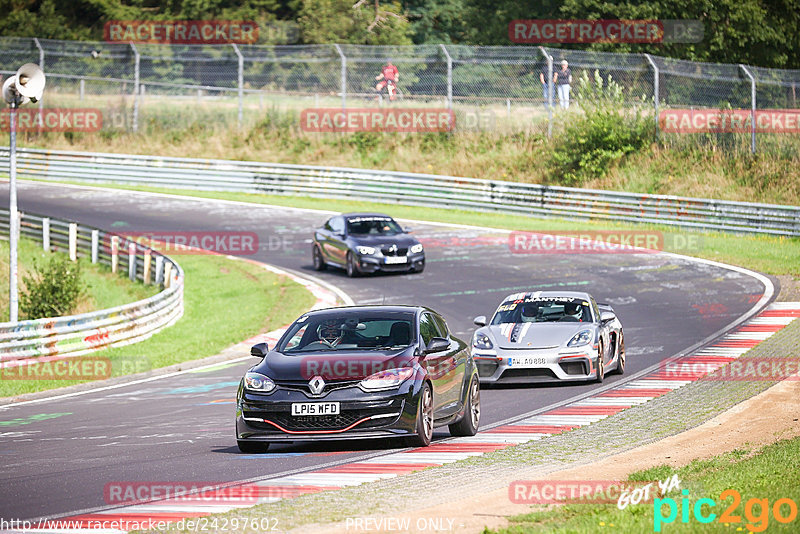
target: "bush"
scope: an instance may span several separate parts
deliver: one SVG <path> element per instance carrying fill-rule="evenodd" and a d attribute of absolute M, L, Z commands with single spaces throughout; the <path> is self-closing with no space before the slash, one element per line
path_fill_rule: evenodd
<path fill-rule="evenodd" d="M 22 278 L 26 289 L 20 294 L 20 308 L 23 314 L 29 319 L 37 319 L 47 317 L 54 317 L 71 314 L 80 299 L 84 294 L 87 286 L 81 281 L 80 265 L 76 262 L 72 262 L 65 256 L 56 253 L 44 266 L 34 262 L 33 273 Z"/>
<path fill-rule="evenodd" d="M 576 102 L 584 113 L 571 119 L 555 140 L 549 163 L 551 175 L 555 181 L 568 186 L 580 184 L 587 179 L 604 177 L 624 156 L 639 150 L 650 143 L 654 137 L 654 127 L 651 119 L 645 116 L 640 106 L 626 107 L 622 87 L 609 75 L 605 82 L 596 70 L 592 80 L 585 71 L 577 84 Z"/>

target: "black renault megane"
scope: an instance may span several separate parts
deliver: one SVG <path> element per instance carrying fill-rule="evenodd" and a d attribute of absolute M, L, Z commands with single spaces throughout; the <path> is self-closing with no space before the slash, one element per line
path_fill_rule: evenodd
<path fill-rule="evenodd" d="M 236 434 L 239 450 L 250 453 L 266 451 L 270 443 L 299 441 L 377 438 L 402 438 L 408 446 L 428 446 L 435 427 L 448 425 L 451 435 L 470 436 L 477 432 L 480 418 L 480 396 L 477 370 L 466 343 L 451 335 L 443 318 L 429 308 L 405 306 L 360 306 L 311 311 L 298 318 L 286 331 L 272 350 L 264 343 L 252 347 L 251 354 L 262 360 L 247 371 L 240 383 L 237 396 Z"/>
<path fill-rule="evenodd" d="M 347 275 L 352 277 L 364 273 L 373 273 L 378 271 L 393 272 L 423 272 L 425 265 L 425 256 L 422 244 L 413 237 L 388 215 L 375 213 L 349 213 L 332 217 L 320 228 L 315 231 L 312 248 L 312 257 L 314 268 L 319 271 L 324 270 L 330 265 L 346 268 Z"/>

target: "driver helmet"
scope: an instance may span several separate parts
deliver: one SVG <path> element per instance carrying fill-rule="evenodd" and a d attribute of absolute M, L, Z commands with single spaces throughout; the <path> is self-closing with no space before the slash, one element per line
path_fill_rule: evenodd
<path fill-rule="evenodd" d="M 520 310 L 522 322 L 535 322 L 538 312 L 538 306 L 535 304 L 524 304 Z"/>
<path fill-rule="evenodd" d="M 322 321 L 317 330 L 318 334 L 320 340 L 325 341 L 330 344 L 334 344 L 342 337 L 341 326 L 338 321 L 334 319 Z"/>
<path fill-rule="evenodd" d="M 564 309 L 564 313 L 569 316 L 575 317 L 576 318 L 580 318 L 582 310 L 580 304 L 576 302 L 566 303 Z"/>

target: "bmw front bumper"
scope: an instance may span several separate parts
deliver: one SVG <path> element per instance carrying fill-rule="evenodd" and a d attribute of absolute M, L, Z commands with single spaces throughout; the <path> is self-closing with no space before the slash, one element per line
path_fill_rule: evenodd
<path fill-rule="evenodd" d="M 406 261 L 402 263 L 386 263 L 393 261 L 389 258 L 395 258 L 398 256 L 366 255 L 358 255 L 358 268 L 361 273 L 374 273 L 379 271 L 386 272 L 401 272 L 424 269 L 425 263 L 425 254 L 422 252 L 414 254 L 412 253 L 405 256 Z"/>

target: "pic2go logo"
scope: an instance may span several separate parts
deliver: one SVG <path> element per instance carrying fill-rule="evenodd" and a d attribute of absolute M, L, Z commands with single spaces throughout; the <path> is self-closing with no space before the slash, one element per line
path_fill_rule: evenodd
<path fill-rule="evenodd" d="M 720 502 L 732 498 L 730 505 L 718 516 L 711 510 L 719 504 L 711 498 L 700 498 L 691 505 L 688 496 L 690 490 L 684 489 L 680 507 L 674 498 L 655 498 L 653 502 L 654 512 L 654 532 L 661 532 L 664 524 L 674 523 L 680 510 L 682 523 L 689 523 L 691 512 L 696 521 L 705 524 L 715 522 L 722 523 L 737 524 L 742 522 L 742 517 L 735 514 L 742 500 L 741 494 L 737 490 L 729 489 L 722 492 L 719 497 Z M 790 523 L 797 518 L 797 505 L 792 499 L 786 498 L 777 499 L 771 506 L 768 498 L 751 498 L 744 504 L 744 515 L 748 523 L 744 526 L 751 532 L 763 532 L 768 528 L 770 513 L 775 521 L 784 524 Z M 667 512 L 664 516 L 665 507 Z"/>

